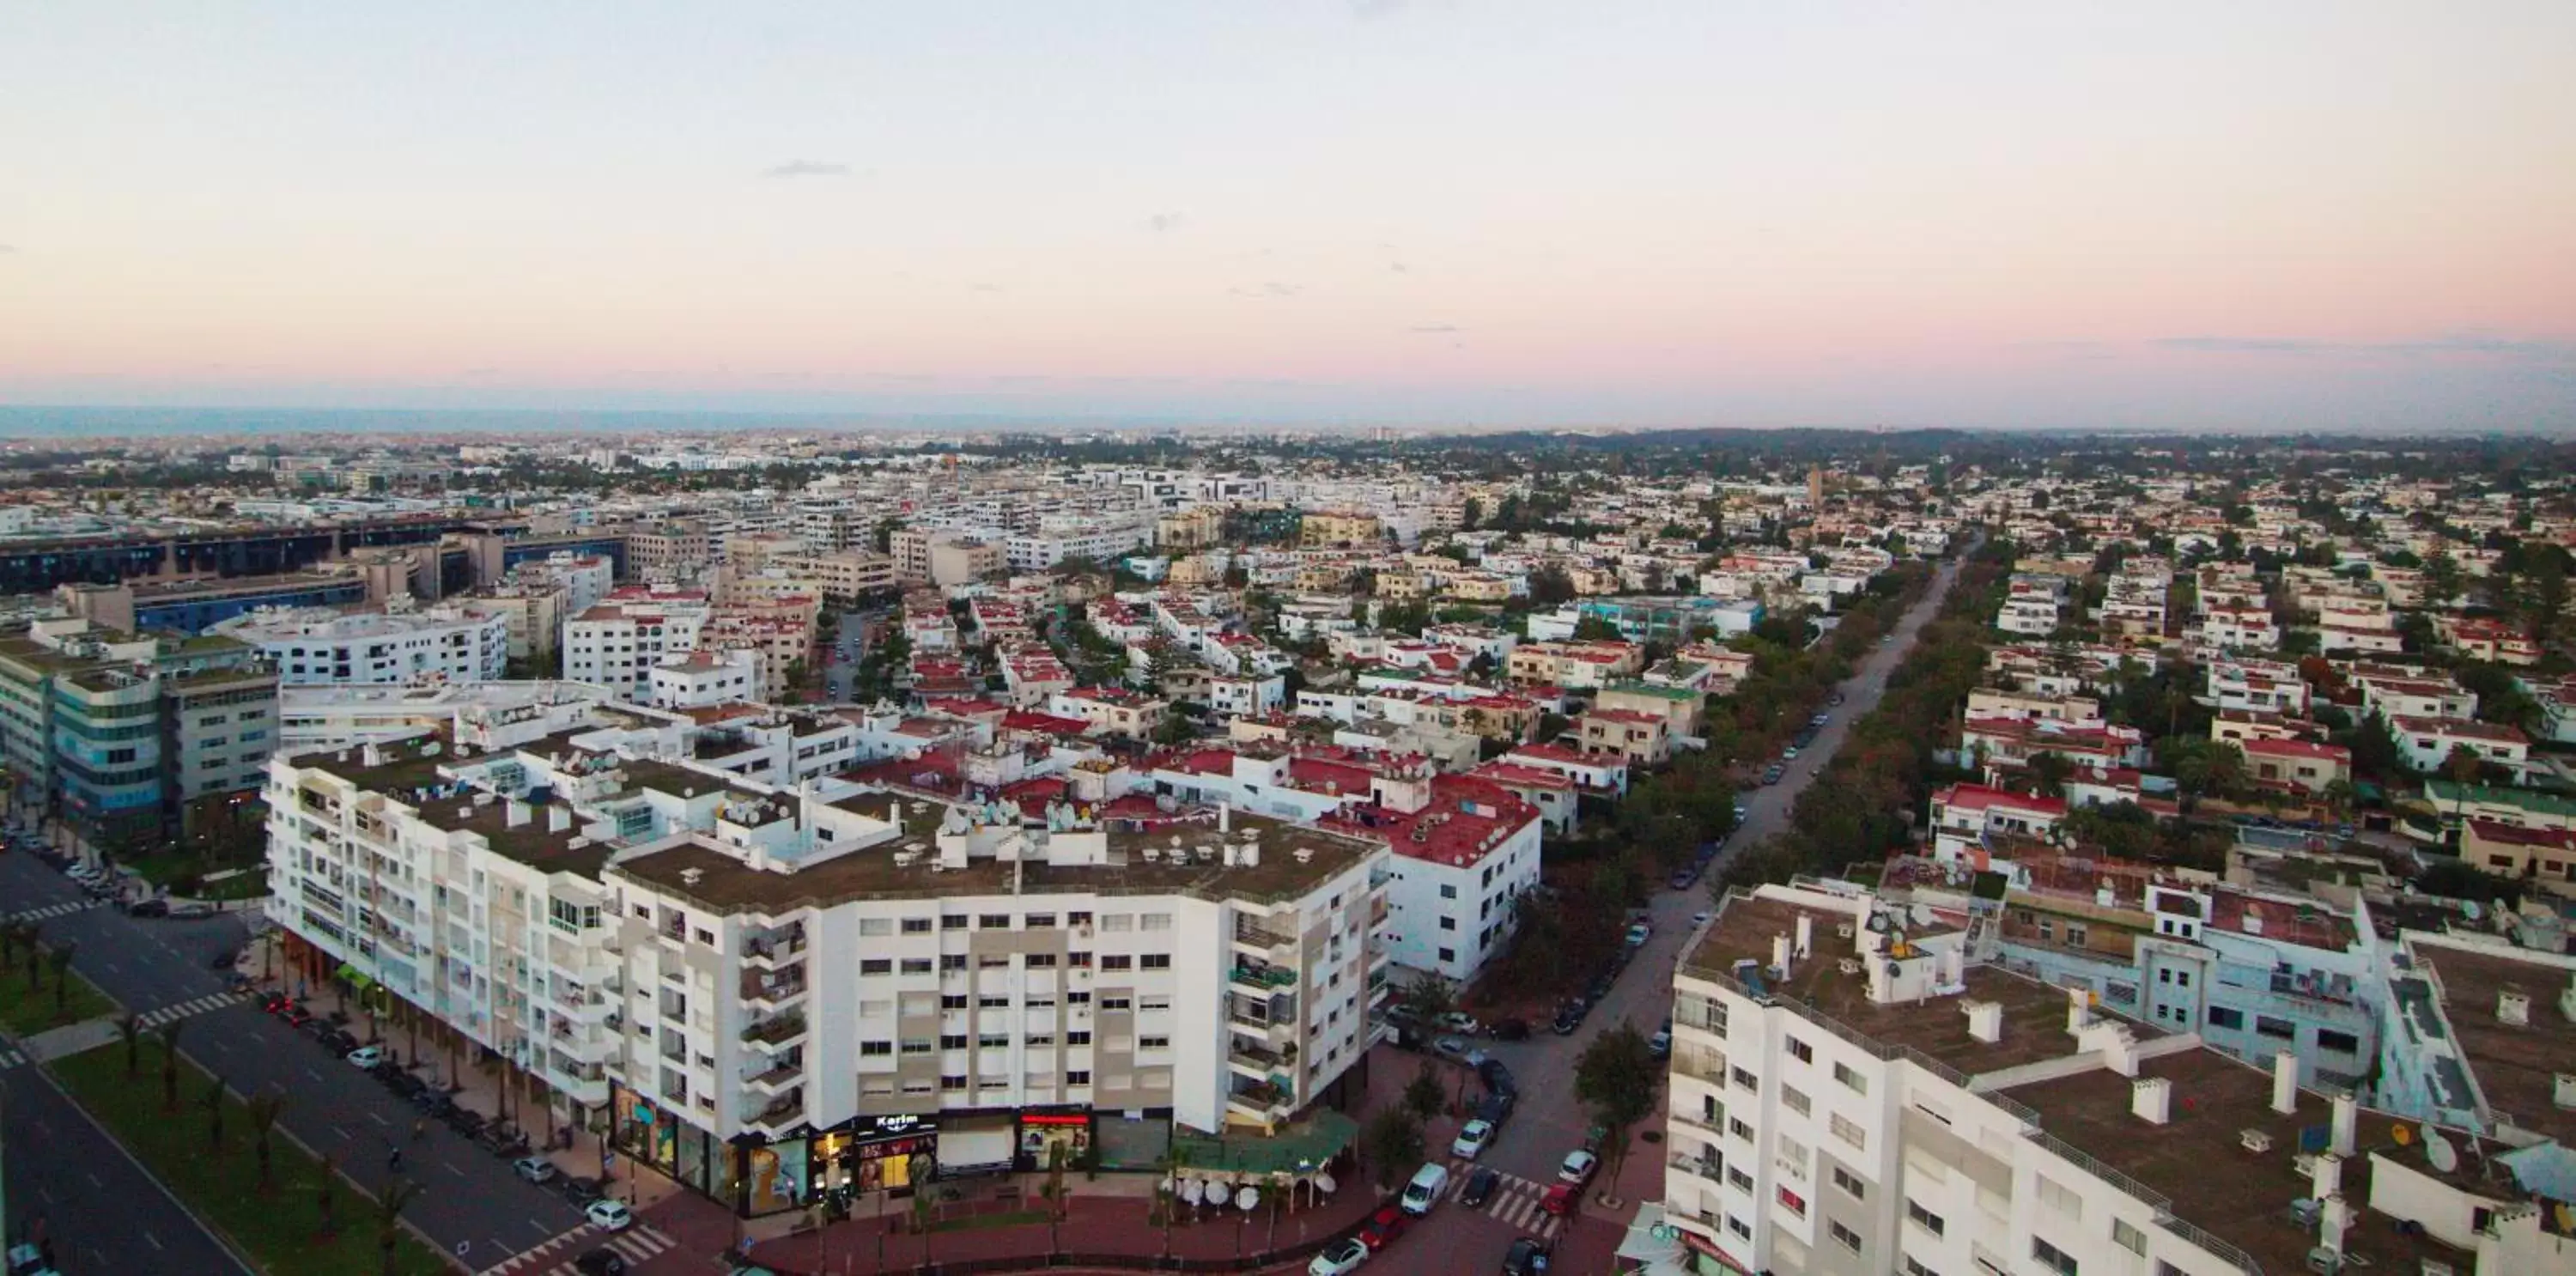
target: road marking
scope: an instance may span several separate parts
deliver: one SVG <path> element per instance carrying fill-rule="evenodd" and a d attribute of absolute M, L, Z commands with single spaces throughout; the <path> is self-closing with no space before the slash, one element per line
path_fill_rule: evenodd
<path fill-rule="evenodd" d="M 349 1139 L 351 1136 L 345 1128 L 335 1125 L 331 1127 L 338 1137 L 344 1140 Z"/>
<path fill-rule="evenodd" d="M 370 1111 L 365 1114 L 381 1126 L 389 1126 L 390 1122 L 386 1121 L 380 1114 Z"/>
<path fill-rule="evenodd" d="M 322 1078 L 320 1073 L 308 1064 L 304 1069 L 312 1080 L 316 1082 L 320 1082 Z"/>
<path fill-rule="evenodd" d="M 445 1169 L 450 1173 L 461 1177 L 465 1177 L 465 1172 L 460 1169 L 451 1163 L 441 1162 L 441 1167 Z"/>
<path fill-rule="evenodd" d="M 141 1233 L 147 1241 L 157 1250 L 165 1250 L 166 1248 L 150 1231 L 146 1230 Z"/>
<path fill-rule="evenodd" d="M 95 1188 L 103 1189 L 103 1182 L 93 1173 L 85 1172 L 85 1175 Z"/>

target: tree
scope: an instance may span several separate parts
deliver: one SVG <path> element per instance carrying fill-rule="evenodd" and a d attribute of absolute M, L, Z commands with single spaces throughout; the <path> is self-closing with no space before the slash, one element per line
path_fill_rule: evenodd
<path fill-rule="evenodd" d="M 208 1091 L 197 1102 L 207 1111 L 209 1122 L 209 1154 L 220 1153 L 223 1143 L 225 1102 L 226 1098 L 225 1085 L 220 1077 L 211 1077 Z"/>
<path fill-rule="evenodd" d="M 127 1077 L 132 1078 L 139 1075 L 139 1047 L 143 1030 L 139 1016 L 128 1012 L 117 1019 L 116 1024 L 120 1039 L 124 1045 Z"/>
<path fill-rule="evenodd" d="M 396 1257 L 401 1237 L 401 1216 L 408 1206 L 421 1192 L 421 1185 L 408 1177 L 397 1175 L 388 1181 L 378 1199 L 378 1224 L 377 1241 L 382 1276 L 394 1276 L 396 1269 Z"/>
<path fill-rule="evenodd" d="M 2456 783 L 2466 784 L 2475 782 L 2480 776 L 2486 764 L 2484 757 L 2468 744 L 2462 743 L 2454 745 L 2439 766 L 2440 773 Z"/>
<path fill-rule="evenodd" d="M 317 1203 L 320 1216 L 319 1235 L 326 1239 L 337 1236 L 338 1232 L 336 1212 L 338 1187 L 336 1153 L 325 1153 L 323 1158 L 317 1190 Z"/>
<path fill-rule="evenodd" d="M 1058 1228 L 1066 1209 L 1066 1176 L 1068 1145 L 1061 1141 L 1049 1142 L 1046 1171 L 1047 1177 L 1042 1189 L 1042 1194 L 1049 1204 L 1050 1252 L 1061 1252 L 1060 1238 Z"/>
<path fill-rule="evenodd" d="M 41 974 L 44 958 L 42 946 L 42 930 L 40 925 L 28 923 L 21 932 L 27 954 L 26 969 L 30 994 L 41 991 Z"/>
<path fill-rule="evenodd" d="M 254 1096 L 247 1102 L 247 1114 L 253 1134 L 258 1173 L 258 1188 L 263 1195 L 272 1189 L 270 1135 L 285 1105 L 284 1094 L 269 1092 Z"/>
<path fill-rule="evenodd" d="M 2458 564 L 2445 549 L 2437 548 L 2422 562 L 2420 599 L 2425 607 L 2445 611 L 2462 593 L 2462 573 Z"/>
<path fill-rule="evenodd" d="M 929 1184 L 935 1167 L 927 1154 L 913 1154 L 909 1160 L 909 1181 L 915 1185 L 912 1207 L 911 1220 L 922 1239 L 923 1264 L 928 1265 L 931 1257 L 931 1232 L 935 1217 L 936 1196 Z"/>
<path fill-rule="evenodd" d="M 1590 1109 L 1596 1121 L 1609 1131 L 1604 1147 L 1608 1155 L 1607 1180 L 1615 1183 L 1628 1151 L 1628 1131 L 1654 1111 L 1663 1070 L 1644 1037 L 1623 1021 L 1601 1034 L 1577 1058 L 1575 1078 L 1576 1097 Z"/>
<path fill-rule="evenodd" d="M 1409 1109 L 1399 1107 L 1383 1110 L 1373 1115 L 1361 1130 L 1360 1147 L 1374 1181 L 1381 1190 L 1391 1190 L 1410 1176 L 1424 1153 L 1424 1133 L 1420 1122 Z"/>
<path fill-rule="evenodd" d="M 162 1073 L 163 1105 L 166 1113 L 175 1115 L 180 1109 L 178 1094 L 178 1045 L 185 1019 L 173 1019 L 158 1028 L 162 1053 Z"/>
<path fill-rule="evenodd" d="M 1402 989 L 1398 997 L 1398 1004 L 1426 1028 L 1435 1026 L 1440 1018 L 1457 1010 L 1460 990 L 1454 980 L 1431 973 L 1417 979 Z"/>
<path fill-rule="evenodd" d="M 2066 780 L 2072 775 L 2074 768 L 2070 760 L 2055 751 L 2043 750 L 2031 756 L 2026 763 L 2038 794 L 2044 797 L 2064 797 Z"/>
<path fill-rule="evenodd" d="M 1403 1092 L 1403 1107 L 1421 1120 L 1427 1121 L 1439 1113 L 1447 1097 L 1445 1089 L 1432 1062 L 1426 1058 Z"/>

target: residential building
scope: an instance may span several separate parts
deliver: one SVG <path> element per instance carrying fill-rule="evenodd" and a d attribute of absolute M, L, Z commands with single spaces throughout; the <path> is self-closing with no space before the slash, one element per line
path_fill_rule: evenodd
<path fill-rule="evenodd" d="M 2389 729 L 2404 762 L 2421 773 L 2439 770 L 2455 749 L 2465 748 L 2482 760 L 2518 772 L 2528 762 L 2529 740 L 2519 729 L 2507 725 L 2460 719 L 2410 717 L 2401 715 L 2389 718 Z"/>
<path fill-rule="evenodd" d="M 506 615 L 471 603 L 443 603 L 417 608 L 406 595 L 390 599 L 380 611 L 343 611 L 326 608 L 264 609 L 219 623 L 210 631 L 261 650 L 286 686 L 328 683 L 391 684 L 486 681 L 504 677 L 510 655 L 510 629 Z"/>

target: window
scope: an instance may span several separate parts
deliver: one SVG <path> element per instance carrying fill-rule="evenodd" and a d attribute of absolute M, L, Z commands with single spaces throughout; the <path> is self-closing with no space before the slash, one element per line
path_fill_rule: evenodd
<path fill-rule="evenodd" d="M 905 934 L 926 934 L 931 933 L 933 926 L 931 919 L 917 917 L 901 919 L 901 931 Z"/>
<path fill-rule="evenodd" d="M 962 994 L 943 994 L 940 999 L 941 1009 L 946 1010 L 962 1010 L 966 1008 L 968 1003 L 968 998 Z"/>
<path fill-rule="evenodd" d="M 1008 1048 L 1010 1044 L 1009 1034 L 999 1033 L 985 1033 L 978 1035 L 976 1042 L 978 1048 L 987 1050 Z"/>
<path fill-rule="evenodd" d="M 1855 1253 L 1860 1252 L 1861 1240 L 1858 1234 L 1837 1221 L 1828 1221 L 1828 1234 L 1838 1244 Z"/>
<path fill-rule="evenodd" d="M 1010 929 L 1012 924 L 1009 916 L 1005 914 L 985 914 L 979 916 L 977 924 L 979 929 Z"/>
<path fill-rule="evenodd" d="M 2346 1053 L 2358 1052 L 2360 1043 L 2356 1035 L 2332 1029 L 2319 1029 L 2317 1033 L 2317 1043 L 2320 1049 L 2326 1049 Z"/>
<path fill-rule="evenodd" d="M 2044 1175 L 2037 1175 L 2037 1197 L 2043 1206 L 2068 1218 L 2080 1218 L 2082 1211 L 2081 1197 L 2074 1191 Z"/>
<path fill-rule="evenodd" d="M 1437 960 L 1441 963 L 1450 963 L 1456 960 L 1455 949 L 1444 947 L 1437 950 Z"/>
<path fill-rule="evenodd" d="M 859 934 L 863 937 L 879 937 L 891 935 L 893 931 L 893 919 L 878 917 L 860 919 Z"/>
<path fill-rule="evenodd" d="M 1091 1045 L 1092 1040 L 1092 1032 L 1085 1030 L 1074 1030 L 1066 1033 L 1066 1045 L 1078 1047 Z"/>
<path fill-rule="evenodd" d="M 862 959 L 860 972 L 863 976 L 870 975 L 884 975 L 892 973 L 892 960 L 879 958 L 881 959 Z"/>
<path fill-rule="evenodd" d="M 1726 1220 L 1728 1231 L 1743 1240 L 1750 1240 L 1752 1234 L 1748 1225 L 1739 1218 L 1729 1214 Z"/>
<path fill-rule="evenodd" d="M 877 1040 L 875 1041 L 862 1041 L 861 1046 L 862 1057 L 885 1057 L 893 1054 L 893 1044 L 889 1041 Z"/>
<path fill-rule="evenodd" d="M 1833 1067 L 1833 1075 L 1836 1081 L 1856 1093 L 1867 1094 L 1866 1078 L 1856 1070 L 1845 1064 L 1837 1062 Z"/>
<path fill-rule="evenodd" d="M 908 975 L 928 974 L 933 972 L 933 961 L 929 958 L 906 958 L 901 961 L 901 973 Z"/>
<path fill-rule="evenodd" d="M 1170 1045 L 1170 1040 L 1168 1036 L 1139 1036 L 1137 1044 L 1137 1050 L 1153 1050 L 1168 1049 Z"/>
<path fill-rule="evenodd" d="M 2034 1260 L 2062 1276 L 2077 1276 L 2078 1266 L 2074 1257 L 2058 1249 L 2043 1238 L 2034 1237 L 2032 1252 Z"/>
<path fill-rule="evenodd" d="M 1730 1071 L 1730 1079 L 1735 1086 L 1749 1090 L 1758 1090 L 1758 1081 L 1754 1074 L 1741 1067 L 1732 1067 Z"/>
<path fill-rule="evenodd" d="M 1098 1009 L 1105 1013 L 1125 1012 L 1132 1009 L 1132 1002 L 1130 998 L 1117 996 L 1104 996 L 1099 999 Z"/>
<path fill-rule="evenodd" d="M 1173 914 L 1167 912 L 1163 913 L 1146 913 L 1140 915 L 1139 929 L 1146 932 L 1169 931 L 1173 924 Z"/>
<path fill-rule="evenodd" d="M 980 1009 L 1008 1009 L 1011 1000 L 1006 995 L 984 995 L 978 997 L 977 1004 Z"/>
<path fill-rule="evenodd" d="M 1056 924 L 1056 916 L 1051 913 L 1033 913 L 1025 915 L 1024 924 L 1027 928 L 1035 929 L 1040 928 L 1053 928 Z"/>
<path fill-rule="evenodd" d="M 968 923 L 968 918 L 962 914 L 943 914 L 940 919 L 940 925 L 943 930 L 954 930 L 965 929 Z"/>
<path fill-rule="evenodd" d="M 1739 1118 L 1729 1118 L 1727 1124 L 1728 1132 L 1734 1137 L 1749 1142 L 1753 1140 L 1754 1133 L 1751 1127 Z"/>
<path fill-rule="evenodd" d="M 1729 1185 L 1740 1191 L 1751 1193 L 1756 1185 L 1750 1175 L 1738 1167 L 1730 1166 L 1726 1170 L 1726 1177 Z"/>
<path fill-rule="evenodd" d="M 1909 1255 L 1904 1258 L 1903 1265 L 1903 1270 L 1907 1276 L 1938 1276 L 1935 1272 Z"/>
<path fill-rule="evenodd" d="M 1169 969 L 1171 965 L 1171 958 L 1169 954 L 1143 954 L 1138 959 L 1139 968 L 1147 970 Z"/>
<path fill-rule="evenodd" d="M 1792 1216 L 1802 1219 L 1806 1217 L 1807 1211 L 1805 1199 L 1795 1192 L 1786 1187 L 1778 1189 L 1777 1196 L 1780 1203 Z"/>
<path fill-rule="evenodd" d="M 1457 899 L 1457 888 L 1453 885 L 1442 885 L 1439 889 L 1439 897 L 1443 899 Z"/>
<path fill-rule="evenodd" d="M 1099 928 L 1103 933 L 1118 932 L 1126 932 L 1132 930 L 1134 925 L 1134 915 L 1123 913 L 1102 914 L 1098 921 Z"/>
<path fill-rule="evenodd" d="M 1439 919 L 1439 929 L 1445 931 L 1455 931 L 1457 927 L 1456 918 L 1444 916 Z"/>
<path fill-rule="evenodd" d="M 1105 954 L 1100 957 L 1100 969 L 1110 971 L 1130 970 L 1133 965 L 1133 956 L 1126 954 Z"/>
<path fill-rule="evenodd" d="M 1024 963 L 1026 969 L 1054 969 L 1057 963 L 1055 954 L 1032 953 L 1025 956 Z"/>
<path fill-rule="evenodd" d="M 965 1090 L 967 1086 L 967 1079 L 961 1075 L 943 1075 L 940 1079 L 940 1088 L 944 1091 L 956 1092 Z"/>
<path fill-rule="evenodd" d="M 1806 1042 L 1790 1036 L 1786 1041 L 1787 1053 L 1801 1062 L 1812 1063 L 1814 1058 L 1812 1048 Z"/>
<path fill-rule="evenodd" d="M 2213 1006 L 2207 1010 L 2206 1018 L 2210 1026 L 2229 1030 L 2242 1030 L 2244 1026 L 2244 1012 L 2230 1008 Z"/>
<path fill-rule="evenodd" d="M 962 954 L 943 954 L 939 959 L 939 968 L 945 972 L 959 972 L 967 969 L 967 956 Z"/>
<path fill-rule="evenodd" d="M 1808 1096 L 1798 1089 L 1784 1085 L 1782 1095 L 1784 1106 L 1801 1115 L 1809 1115 L 1811 1106 Z"/>
<path fill-rule="evenodd" d="M 2259 1034 L 2284 1040 L 2296 1040 L 2296 1026 L 2289 1021 L 2258 1014 L 2256 1018 L 2256 1030 Z"/>
<path fill-rule="evenodd" d="M 940 1039 L 940 1049 L 945 1050 L 961 1050 L 967 1048 L 969 1038 L 964 1034 L 943 1034 Z"/>
<path fill-rule="evenodd" d="M 1091 1084 L 1091 1073 L 1087 1070 L 1073 1070 L 1066 1073 L 1066 1083 L 1070 1086 L 1087 1086 Z"/>
<path fill-rule="evenodd" d="M 2111 1225 L 2111 1232 L 2114 1243 L 2134 1254 L 2143 1256 L 2146 1246 L 2146 1237 L 2143 1231 L 2123 1220 L 2114 1218 Z"/>
<path fill-rule="evenodd" d="M 1833 1167 L 1831 1178 L 1835 1186 L 1856 1199 L 1863 1199 L 1866 1195 L 1865 1184 L 1849 1171 L 1841 1166 Z"/>
<path fill-rule="evenodd" d="M 1839 1114 L 1831 1114 L 1829 1118 L 1829 1131 L 1836 1137 L 1856 1149 L 1866 1149 L 1866 1133 L 1859 1124 Z"/>
<path fill-rule="evenodd" d="M 1907 1219 L 1936 1237 L 1944 1235 L 1945 1223 L 1941 1217 L 1932 1213 L 1909 1197 L 1906 1202 Z"/>

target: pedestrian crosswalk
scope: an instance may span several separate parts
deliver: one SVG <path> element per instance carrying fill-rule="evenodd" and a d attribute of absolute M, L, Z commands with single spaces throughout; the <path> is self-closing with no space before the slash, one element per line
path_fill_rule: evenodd
<path fill-rule="evenodd" d="M 586 1223 L 482 1271 L 478 1276 L 577 1276 L 576 1263 L 580 1256 L 597 1247 L 617 1252 L 631 1266 L 638 1266 L 678 1245 L 675 1239 L 640 1221 L 619 1232 L 608 1232 Z"/>
<path fill-rule="evenodd" d="M 1552 1239 L 1561 1227 L 1564 1219 L 1545 1212 L 1541 1203 L 1552 1184 L 1542 1183 L 1501 1171 L 1495 1171 L 1498 1181 L 1481 1208 L 1515 1229 L 1542 1239 Z M 1472 1161 L 1453 1158 L 1450 1163 L 1451 1174 L 1448 1198 L 1457 1202 L 1467 1190 L 1469 1181 L 1480 1167 Z"/>
<path fill-rule="evenodd" d="M 141 1026 L 148 1029 L 246 1000 L 249 994 L 240 992 L 225 992 L 206 995 L 146 1012 L 138 1016 Z"/>
<path fill-rule="evenodd" d="M 17 1049 L 4 1045 L 0 1045 L 0 1071 L 7 1071 L 18 1067 L 27 1062 L 26 1056 Z"/>
<path fill-rule="evenodd" d="M 29 922 L 49 920 L 104 906 L 105 900 L 85 899 L 64 901 L 8 914 L 6 920 L 13 922 Z"/>

